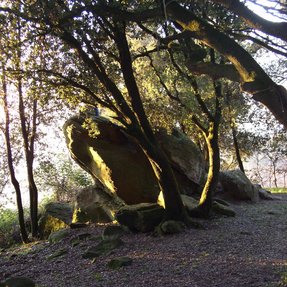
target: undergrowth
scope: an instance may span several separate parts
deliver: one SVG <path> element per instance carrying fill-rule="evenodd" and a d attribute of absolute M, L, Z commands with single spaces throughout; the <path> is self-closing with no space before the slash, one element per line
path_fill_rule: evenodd
<path fill-rule="evenodd" d="M 3 209 L 0 209 L 0 248 L 4 248 L 8 247 L 21 240 L 19 232 L 18 223 L 18 214 L 16 210 L 8 209 Z"/>

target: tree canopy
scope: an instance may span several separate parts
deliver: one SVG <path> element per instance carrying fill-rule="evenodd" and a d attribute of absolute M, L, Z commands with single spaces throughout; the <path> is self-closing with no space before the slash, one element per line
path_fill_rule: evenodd
<path fill-rule="evenodd" d="M 16 17 L 27 27 L 29 32 L 22 41 L 29 44 L 41 42 L 43 49 L 40 54 L 48 59 L 44 65 L 39 64 L 28 70 L 18 67 L 22 72 L 30 74 L 38 81 L 46 85 L 58 95 L 75 104 L 84 102 L 95 106 L 99 104 L 113 112 L 113 117 L 125 128 L 127 133 L 138 141 L 150 160 L 163 191 L 166 205 L 167 217 L 181 219 L 183 207 L 175 180 L 167 158 L 160 148 L 154 135 L 154 129 L 151 112 L 147 109 L 154 99 L 162 98 L 166 104 L 165 109 L 177 116 L 182 107 L 196 126 L 203 131 L 208 144 L 209 135 L 218 141 L 219 120 L 221 113 L 221 107 L 226 101 L 226 94 L 241 97 L 244 92 L 268 108 L 280 123 L 287 127 L 287 93 L 285 88 L 277 83 L 258 63 L 253 56 L 253 51 L 261 48 L 285 59 L 287 55 L 286 32 L 286 2 L 273 0 L 264 5 L 258 1 L 221 0 L 207 1 L 156 1 L 54 0 L 23 1 L 2 1 L 0 8 L 0 20 L 3 25 Z M 267 20 L 252 11 L 249 7 L 251 3 L 258 4 L 275 17 L 276 21 Z M 231 82 L 238 83 L 242 92 L 230 93 Z M 172 125 L 182 125 L 183 121 L 175 119 Z M 233 113 L 229 101 L 229 114 Z M 229 118 L 229 123 L 232 127 L 233 123 Z"/>

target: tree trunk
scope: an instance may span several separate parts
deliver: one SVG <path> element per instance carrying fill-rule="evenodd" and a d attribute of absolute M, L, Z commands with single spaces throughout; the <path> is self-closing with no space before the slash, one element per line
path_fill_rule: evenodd
<path fill-rule="evenodd" d="M 209 166 L 207 178 L 205 185 L 203 189 L 199 203 L 198 210 L 202 215 L 204 217 L 209 217 L 212 206 L 213 199 L 213 195 L 216 190 L 218 182 L 220 169 L 220 153 L 218 143 L 218 125 L 216 128 L 216 124 L 210 122 L 210 128 L 209 126 L 208 134 L 204 134 L 208 151 L 209 161 Z"/>
<path fill-rule="evenodd" d="M 212 207 L 213 199 L 213 195 L 216 190 L 218 182 L 220 169 L 220 152 L 218 142 L 219 127 L 221 118 L 221 109 L 220 98 L 222 98 L 222 88 L 220 82 L 213 81 L 213 83 L 215 94 L 215 111 L 213 116 L 203 101 L 198 91 L 197 85 L 194 87 L 197 92 L 197 100 L 208 119 L 209 123 L 208 130 L 201 124 L 197 118 L 193 117 L 193 121 L 199 128 L 203 134 L 205 141 L 208 153 L 209 164 L 208 171 L 207 179 L 201 195 L 198 207 L 191 212 L 191 216 L 193 212 L 193 215 L 199 217 L 209 218 Z M 215 62 L 214 52 L 215 51 L 211 50 L 211 61 Z"/>
<path fill-rule="evenodd" d="M 31 232 L 33 237 L 37 237 L 38 235 L 38 192 L 37 187 L 34 180 L 33 169 L 32 162 L 27 162 L 28 168 L 27 166 L 28 172 L 29 191 L 30 197 L 30 208 L 31 228 Z"/>
<path fill-rule="evenodd" d="M 165 154 L 158 143 L 145 113 L 139 90 L 134 76 L 131 56 L 125 32 L 125 23 L 117 23 L 117 27 L 115 29 L 115 41 L 119 51 L 121 68 L 133 109 L 139 121 L 140 122 L 133 122 L 132 132 L 145 152 L 152 165 L 159 182 L 160 187 L 163 193 L 166 213 L 166 219 L 181 220 L 185 220 L 185 211 L 176 180 L 169 162 Z"/>
<path fill-rule="evenodd" d="M 233 142 L 236 154 L 236 157 L 238 164 L 239 167 L 242 172 L 245 173 L 244 167 L 243 164 L 240 153 L 239 145 L 237 139 L 236 133 L 236 129 L 232 126 L 231 128 L 232 130 Z"/>
<path fill-rule="evenodd" d="M 38 191 L 34 179 L 33 167 L 34 155 L 34 142 L 36 131 L 36 118 L 37 104 L 36 100 L 33 100 L 32 123 L 32 129 L 30 133 L 26 125 L 25 107 L 24 107 L 22 87 L 22 82 L 20 78 L 18 80 L 19 111 L 21 125 L 21 129 L 24 147 L 26 163 L 27 174 L 29 186 L 30 206 L 31 231 L 33 237 L 38 237 Z"/>
<path fill-rule="evenodd" d="M 18 218 L 20 229 L 22 240 L 25 243 L 29 243 L 28 236 L 25 225 L 24 213 L 22 201 L 21 192 L 20 186 L 18 180 L 16 179 L 13 161 L 10 133 L 10 125 L 9 127 L 10 122 L 9 109 L 7 99 L 7 86 L 6 81 L 5 68 L 3 64 L 2 67 L 2 76 L 3 98 L 3 102 L 5 118 L 5 128 L 4 133 L 6 145 L 7 158 L 9 171 L 10 173 L 11 182 L 14 187 L 16 195 L 16 200 L 18 212 Z"/>
<path fill-rule="evenodd" d="M 144 140 L 141 140 L 140 144 L 145 152 L 152 165 L 154 171 L 158 180 L 164 199 L 166 213 L 165 220 L 176 220 L 185 221 L 187 215 L 179 192 L 178 185 L 169 161 L 166 155 L 157 142 L 152 144 Z"/>
<path fill-rule="evenodd" d="M 272 163 L 273 171 L 274 184 L 277 189 L 278 187 L 277 181 L 276 170 L 276 164 L 277 160 L 275 159 L 271 159 Z"/>
<path fill-rule="evenodd" d="M 22 201 L 21 191 L 19 183 L 17 179 L 16 178 L 13 166 L 13 161 L 11 157 L 9 155 L 8 157 L 8 161 L 10 176 L 12 184 L 14 187 L 16 195 L 16 199 L 18 214 L 18 221 L 19 223 L 21 236 L 23 243 L 29 243 L 28 234 L 26 230 L 25 222 L 24 211 Z"/>

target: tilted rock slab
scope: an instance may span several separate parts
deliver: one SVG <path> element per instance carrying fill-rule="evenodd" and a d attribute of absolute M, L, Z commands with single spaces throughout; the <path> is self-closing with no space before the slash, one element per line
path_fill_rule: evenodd
<path fill-rule="evenodd" d="M 64 129 L 67 145 L 72 157 L 82 168 L 92 175 L 96 183 L 98 182 L 113 193 L 115 193 L 128 204 L 135 204 L 143 202 L 156 202 L 159 194 L 159 188 L 150 163 L 141 149 L 138 145 L 129 140 L 120 127 L 104 119 L 97 119 L 97 122 L 92 123 L 92 128 L 94 128 L 94 135 L 90 134 L 88 130 L 83 127 L 84 123 L 84 119 L 75 117 L 65 122 Z"/>
<path fill-rule="evenodd" d="M 64 126 L 64 131 L 68 148 L 72 157 L 81 167 L 92 175 L 96 184 L 108 190 L 112 193 L 116 193 L 126 204 L 153 203 L 157 202 L 160 190 L 151 165 L 149 161 L 139 145 L 131 137 L 126 135 L 125 129 L 102 117 L 97 117 L 92 120 L 79 117 L 73 117 L 66 122 Z M 182 134 L 178 132 L 174 135 L 169 135 L 161 132 L 157 134 L 159 142 L 169 158 L 174 171 L 179 183 L 179 187 L 182 193 L 191 194 L 195 192 L 195 188 L 199 186 L 205 172 L 205 164 L 202 156 L 194 143 Z"/>

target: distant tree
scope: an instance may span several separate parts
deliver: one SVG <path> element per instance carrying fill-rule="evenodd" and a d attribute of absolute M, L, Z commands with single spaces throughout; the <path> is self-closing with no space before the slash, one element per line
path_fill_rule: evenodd
<path fill-rule="evenodd" d="M 7 79 L 6 72 L 6 68 L 2 59 L 2 67 L 1 71 L 2 77 L 1 76 L 2 84 L 2 91 L 3 95 L 2 97 L 5 120 L 4 127 L 1 128 L 4 133 L 5 140 L 6 144 L 6 153 L 8 165 L 11 181 L 14 187 L 16 194 L 16 198 L 18 213 L 18 217 L 22 239 L 24 243 L 28 243 L 28 236 L 25 225 L 24 212 L 22 201 L 22 197 L 21 192 L 19 181 L 18 181 L 16 176 L 15 171 L 13 156 L 11 144 L 10 125 L 10 115 L 8 101 Z"/>
<path fill-rule="evenodd" d="M 3 103 L 3 107 L 5 119 L 1 124 L 6 143 L 6 157 L 12 183 L 16 191 L 17 203 L 19 211 L 19 220 L 23 241 L 27 243 L 27 231 L 24 231 L 23 219 L 24 220 L 21 191 L 21 187 L 17 178 L 16 169 L 21 159 L 24 159 L 24 164 L 26 170 L 28 185 L 30 205 L 31 231 L 33 237 L 38 237 L 38 191 L 34 176 L 35 145 L 37 141 L 39 142 L 41 135 L 39 128 L 39 124 L 50 120 L 52 115 L 52 97 L 49 98 L 50 102 L 48 104 L 45 93 L 48 93 L 49 89 L 44 90 L 44 82 L 41 74 L 37 76 L 37 81 L 35 81 L 35 71 L 42 69 L 45 65 L 44 60 L 44 47 L 42 42 L 40 41 L 31 45 L 28 40 L 29 36 L 29 26 L 24 23 L 18 16 L 13 17 L 12 14 L 8 22 L 0 16 L 0 26 L 2 37 L 0 40 L 1 60 L 1 67 Z M 28 73 L 29 70 L 34 70 L 34 73 Z"/>
<path fill-rule="evenodd" d="M 35 174 L 40 186 L 41 190 L 50 195 L 52 191 L 52 197 L 59 201 L 69 201 L 67 202 L 74 201 L 79 189 L 93 184 L 92 178 L 85 172 L 81 168 L 76 166 L 72 163 L 71 159 L 67 158 L 62 155 L 57 154 L 58 160 L 53 162 L 51 160 L 47 160 L 41 161 L 38 168 L 36 169 Z"/>

